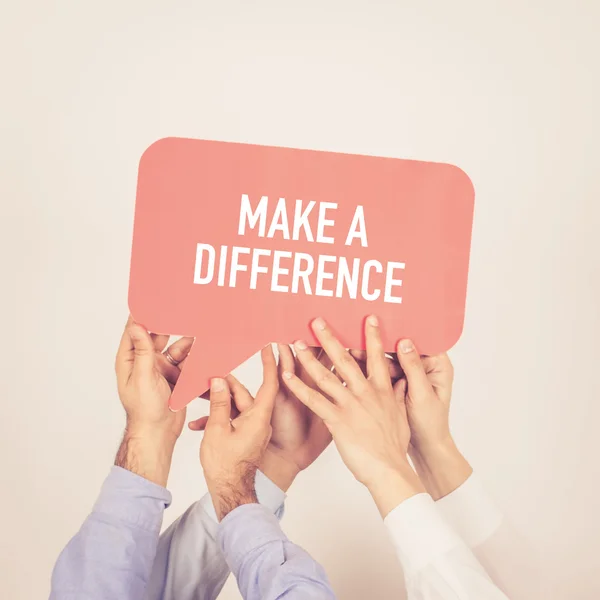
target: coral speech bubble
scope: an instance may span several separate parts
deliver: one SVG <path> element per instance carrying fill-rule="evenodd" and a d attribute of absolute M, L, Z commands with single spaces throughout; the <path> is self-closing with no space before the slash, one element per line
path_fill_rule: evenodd
<path fill-rule="evenodd" d="M 369 313 L 379 316 L 386 350 L 393 351 L 398 338 L 413 338 L 421 353 L 432 354 L 448 350 L 458 340 L 463 326 L 474 200 L 474 189 L 466 173 L 453 165 L 396 159 L 167 137 L 150 146 L 140 160 L 130 276 L 129 305 L 133 317 L 153 332 L 197 337 L 170 400 L 170 407 L 177 411 L 208 388 L 210 378 L 227 374 L 268 342 L 288 343 L 311 336 L 308 322 L 320 315 L 330 323 L 346 347 L 364 348 L 361 322 Z"/>

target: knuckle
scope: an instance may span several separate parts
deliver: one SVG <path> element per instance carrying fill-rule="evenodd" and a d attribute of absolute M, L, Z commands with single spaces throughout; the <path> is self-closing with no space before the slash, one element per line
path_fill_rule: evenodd
<path fill-rule="evenodd" d="M 350 354 L 348 351 L 344 351 L 340 357 L 340 362 L 343 366 L 348 367 L 356 364 L 356 363 L 354 359 Z"/>
<path fill-rule="evenodd" d="M 138 347 L 134 348 L 134 356 L 137 357 L 141 357 L 149 355 L 152 351 L 146 348 L 136 348 Z"/>
<path fill-rule="evenodd" d="M 211 399 L 211 406 L 212 406 L 217 409 L 225 408 L 228 404 L 228 403 L 225 398 L 219 397 L 214 397 L 214 395 Z"/>
<path fill-rule="evenodd" d="M 337 377 L 330 371 L 325 371 L 320 373 L 316 380 L 317 385 L 320 387 L 331 387 L 331 385 L 338 383 Z"/>

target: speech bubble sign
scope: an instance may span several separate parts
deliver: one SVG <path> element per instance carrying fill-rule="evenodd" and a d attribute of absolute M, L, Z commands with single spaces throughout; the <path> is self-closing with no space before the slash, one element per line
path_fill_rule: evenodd
<path fill-rule="evenodd" d="M 167 137 L 151 145 L 142 156 L 139 167 L 128 302 L 132 316 L 153 332 L 197 337 L 170 400 L 170 407 L 177 411 L 208 388 L 210 378 L 225 375 L 269 342 L 291 343 L 300 338 L 316 344 L 308 323 L 317 316 L 325 317 L 346 347 L 364 348 L 361 322 L 369 313 L 379 316 L 385 347 L 391 353 L 398 338 L 411 338 L 423 354 L 446 351 L 458 340 L 463 327 L 474 198 L 472 182 L 462 170 L 449 164 Z"/>

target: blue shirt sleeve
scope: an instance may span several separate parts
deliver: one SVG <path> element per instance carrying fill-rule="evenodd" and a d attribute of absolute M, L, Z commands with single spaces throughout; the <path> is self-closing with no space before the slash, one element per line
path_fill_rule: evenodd
<path fill-rule="evenodd" d="M 115 600 L 138 600 L 143 597 L 155 556 L 164 510 L 171 503 L 171 495 L 166 489 L 120 467 L 113 467 L 103 486 L 95 506 L 77 534 L 72 538 L 60 555 L 53 571 L 50 600 Z"/>
<path fill-rule="evenodd" d="M 196 502 L 164 532 L 160 536 L 155 560 L 144 600 L 216 600 L 230 573 L 229 567 L 218 546 L 217 535 L 219 522 L 210 495 L 206 495 Z M 286 494 L 273 482 L 261 472 L 257 471 L 255 481 L 255 488 L 259 503 L 267 507 L 279 520 L 283 516 Z"/>
<path fill-rule="evenodd" d="M 323 568 L 301 548 L 290 542 L 281 529 L 276 516 L 267 508 L 258 504 L 249 504 L 240 506 L 224 517 L 219 526 L 217 534 L 218 543 L 235 577 L 244 600 L 308 599 L 331 600 L 335 597 Z"/>

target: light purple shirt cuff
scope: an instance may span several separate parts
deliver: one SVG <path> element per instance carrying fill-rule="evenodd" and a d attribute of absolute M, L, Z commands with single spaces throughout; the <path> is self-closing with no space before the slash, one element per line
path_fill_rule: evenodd
<path fill-rule="evenodd" d="M 288 542 L 287 536 L 283 532 L 277 519 L 270 509 L 259 504 L 246 504 L 238 507 L 224 517 L 220 523 L 217 539 L 220 547 L 226 557 L 232 571 L 237 574 L 245 557 L 258 548 L 275 541 Z"/>
<path fill-rule="evenodd" d="M 117 466 L 113 466 L 109 475 L 104 482 L 99 496 L 93 508 L 93 514 L 104 513 L 109 515 L 113 518 L 151 532 L 159 532 L 162 524 L 164 509 L 170 505 L 172 500 L 171 494 L 167 489 L 152 482 L 132 472 Z"/>
<path fill-rule="evenodd" d="M 165 489 L 127 470 L 114 466 L 106 479 L 92 512 L 59 556 L 52 575 L 50 600 L 71 600 L 75 599 L 98 600 L 114 599 L 129 600 L 143 598 L 155 556 L 164 509 L 171 503 L 171 494 Z"/>
<path fill-rule="evenodd" d="M 281 520 L 284 512 L 284 505 L 286 498 L 286 494 L 273 482 L 258 469 L 255 476 L 255 490 L 258 501 L 261 505 L 265 506 Z M 218 523 L 218 520 L 210 494 L 206 494 L 199 501 L 202 507 L 213 520 Z"/>
<path fill-rule="evenodd" d="M 238 507 L 223 518 L 218 528 L 217 539 L 220 548 L 230 568 L 237 580 L 240 591 L 246 600 L 267 600 L 284 597 L 290 600 L 302 599 L 329 600 L 335 597 L 322 567 L 301 548 L 289 541 L 281 529 L 277 517 L 265 506 L 258 504 L 247 504 Z"/>

